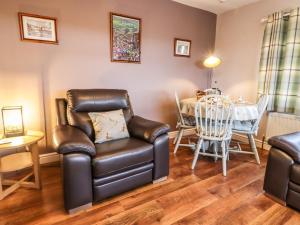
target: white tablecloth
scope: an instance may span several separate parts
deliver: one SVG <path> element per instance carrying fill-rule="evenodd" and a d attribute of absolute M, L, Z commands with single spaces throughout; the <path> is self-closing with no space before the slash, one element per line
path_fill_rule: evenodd
<path fill-rule="evenodd" d="M 256 104 L 246 103 L 238 103 L 234 105 L 234 111 L 233 120 L 236 121 L 245 121 L 256 120 L 258 117 L 258 111 L 257 106 Z M 195 106 L 197 102 L 197 99 L 195 98 L 189 98 L 181 100 L 180 104 L 181 104 L 182 113 L 184 113 L 193 116 L 195 115 Z"/>

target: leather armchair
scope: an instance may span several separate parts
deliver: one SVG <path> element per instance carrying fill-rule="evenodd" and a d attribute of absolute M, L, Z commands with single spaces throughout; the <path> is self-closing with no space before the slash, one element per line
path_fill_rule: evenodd
<path fill-rule="evenodd" d="M 264 188 L 265 192 L 276 200 L 285 205 L 291 206 L 293 208 L 300 210 L 300 132 L 297 132 L 289 134 L 273 137 L 269 141 L 269 143 L 272 147 L 269 154 L 266 170 L 264 184 Z"/>
<path fill-rule="evenodd" d="M 88 90 L 69 90 L 67 93 L 67 99 L 56 99 L 57 115 L 58 126 L 55 128 L 53 133 L 54 145 L 57 151 L 61 156 L 61 160 L 63 179 L 65 209 L 70 213 L 90 207 L 94 203 L 115 195 L 135 188 L 148 183 L 165 180 L 169 173 L 169 145 L 168 136 L 169 126 L 161 123 L 145 119 L 134 115 L 132 110 L 127 91 L 123 90 L 101 89 L 90 89 Z M 108 111 L 122 109 L 124 114 L 130 136 L 130 138 L 111 141 L 100 144 L 94 144 L 94 132 L 88 112 L 97 112 Z"/>

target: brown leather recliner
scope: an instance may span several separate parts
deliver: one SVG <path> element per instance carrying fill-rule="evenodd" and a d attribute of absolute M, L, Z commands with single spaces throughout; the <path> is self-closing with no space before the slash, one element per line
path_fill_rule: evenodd
<path fill-rule="evenodd" d="M 270 195 L 283 204 L 290 206 L 295 209 L 300 210 L 300 132 L 299 132 L 273 137 L 269 141 L 269 143 L 272 147 L 269 154 L 266 170 L 264 184 L 264 189 L 266 193 Z"/>
<path fill-rule="evenodd" d="M 86 90 L 69 90 L 67 93 L 67 99 L 56 99 L 58 121 L 58 125 L 54 131 L 54 145 L 58 152 L 62 157 L 63 181 L 65 209 L 70 213 L 84 209 L 92 205 L 92 202 L 96 202 L 132 189 L 156 180 L 162 180 L 168 176 L 169 172 L 169 147 L 168 136 L 169 126 L 165 124 L 144 119 L 133 114 L 128 94 L 126 90 L 98 89 L 90 89 Z M 89 112 L 99 112 L 108 111 L 122 109 L 124 114 L 130 136 L 130 138 L 111 141 L 100 144 L 94 144 L 94 131 L 92 123 L 88 115 Z"/>

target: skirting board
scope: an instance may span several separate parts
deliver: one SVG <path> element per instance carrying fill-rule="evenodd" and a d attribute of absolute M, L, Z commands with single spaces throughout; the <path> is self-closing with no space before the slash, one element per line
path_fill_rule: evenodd
<path fill-rule="evenodd" d="M 244 135 L 237 134 L 233 134 L 233 139 L 244 143 L 248 143 L 248 138 Z M 188 129 L 184 132 L 183 136 L 186 136 L 195 134 L 195 130 L 193 129 Z M 175 138 L 178 132 L 179 131 L 172 131 L 168 133 L 169 138 Z M 256 145 L 257 146 L 260 148 L 261 148 L 263 142 L 261 140 L 255 139 Z M 264 149 L 265 150 L 270 150 L 271 146 L 266 142 L 265 141 L 263 145 Z"/>

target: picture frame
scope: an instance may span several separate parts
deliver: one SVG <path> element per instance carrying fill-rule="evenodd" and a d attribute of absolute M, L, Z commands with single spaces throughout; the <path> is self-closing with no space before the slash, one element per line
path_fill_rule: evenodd
<path fill-rule="evenodd" d="M 43 16 L 39 15 L 20 12 L 18 14 L 19 23 L 20 37 L 22 41 L 28 41 L 40 43 L 54 44 L 58 44 L 57 29 L 57 19 L 53 17 Z"/>
<path fill-rule="evenodd" d="M 115 13 L 111 12 L 110 15 L 110 44 L 111 60 L 112 62 L 129 63 L 141 63 L 141 39 L 142 23 L 142 19 L 140 18 Z"/>
<path fill-rule="evenodd" d="M 192 41 L 190 40 L 178 38 L 174 38 L 174 56 L 181 57 L 190 57 L 191 55 L 191 49 Z"/>

